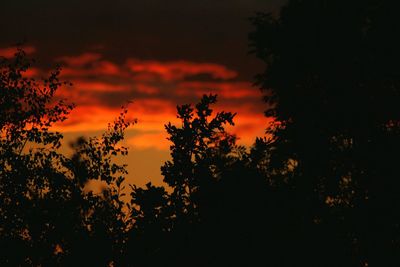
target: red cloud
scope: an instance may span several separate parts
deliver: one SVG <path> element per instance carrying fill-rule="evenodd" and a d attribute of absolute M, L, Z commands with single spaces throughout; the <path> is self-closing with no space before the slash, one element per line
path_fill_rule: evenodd
<path fill-rule="evenodd" d="M 74 77 L 96 76 L 103 75 L 112 75 L 121 76 L 122 72 L 121 68 L 112 62 L 107 60 L 103 60 L 102 54 L 94 53 L 85 53 L 75 56 L 65 56 L 57 58 L 56 60 L 65 64 L 63 68 L 62 74 L 63 76 Z"/>
<path fill-rule="evenodd" d="M 240 98 L 249 97 L 260 98 L 260 92 L 253 87 L 251 83 L 247 82 L 210 82 L 194 81 L 189 82 L 181 82 L 176 89 L 176 94 L 182 96 L 194 95 L 192 96 L 200 97 L 205 94 L 213 93 L 218 95 L 223 98 Z"/>
<path fill-rule="evenodd" d="M 9 58 L 13 57 L 16 52 L 17 52 L 18 48 L 18 47 L 7 47 L 3 48 L 0 48 L 0 56 L 7 58 Z M 29 55 L 34 53 L 36 52 L 36 48 L 32 46 L 21 46 L 23 47 L 19 47 L 20 48 L 27 54 Z"/>
<path fill-rule="evenodd" d="M 141 84 L 139 83 L 135 85 L 138 92 L 145 93 L 145 94 L 154 95 L 160 92 L 160 89 L 158 87 L 145 84 Z"/>
<path fill-rule="evenodd" d="M 73 80 L 72 82 L 74 87 L 76 90 L 81 91 L 88 91 L 109 92 L 120 92 L 129 90 L 132 87 L 127 84 L 119 84 L 103 82 L 98 81 L 84 80 Z"/>
<path fill-rule="evenodd" d="M 90 105 L 79 105 L 74 109 L 72 110 L 68 118 L 65 122 L 59 123 L 54 126 L 52 130 L 64 132 L 77 132 L 86 133 L 90 131 L 103 130 L 107 128 L 108 123 L 113 122 L 120 112 L 120 108 L 108 108 L 104 106 Z"/>
<path fill-rule="evenodd" d="M 83 53 L 83 54 L 76 56 L 66 56 L 60 57 L 57 59 L 55 60 L 63 62 L 70 66 L 76 67 L 80 67 L 93 62 L 97 61 L 103 57 L 100 54 L 96 53 Z"/>
<path fill-rule="evenodd" d="M 236 110 L 237 114 L 235 118 L 235 126 L 228 130 L 239 137 L 238 143 L 243 145 L 250 146 L 254 143 L 256 137 L 261 137 L 265 136 L 265 132 L 268 125 L 272 120 L 272 119 L 265 117 L 262 112 L 256 114 L 247 112 L 245 107 L 242 107 Z"/>
<path fill-rule="evenodd" d="M 180 80 L 186 77 L 191 76 L 202 74 L 208 74 L 215 79 L 223 79 L 225 80 L 235 78 L 238 74 L 234 71 L 230 70 L 224 66 L 216 64 L 210 63 L 198 63 L 185 61 L 181 61 L 163 62 L 151 60 L 147 61 L 140 60 L 134 59 L 129 59 L 126 64 L 131 71 L 135 73 L 153 73 L 159 75 L 163 79 L 169 81 L 176 80 Z"/>
<path fill-rule="evenodd" d="M 116 75 L 121 74 L 121 71 L 119 67 L 115 64 L 109 61 L 107 61 L 103 60 L 98 63 L 95 69 L 97 71 L 102 74 L 111 75 Z"/>
<path fill-rule="evenodd" d="M 62 68 L 62 76 L 69 77 L 86 77 L 90 76 L 93 77 L 101 75 L 112 76 L 123 76 L 123 71 L 115 64 L 111 62 L 107 61 L 94 61 L 96 62 L 91 62 L 91 64 L 90 65 L 85 67 L 81 66 L 67 66 Z"/>

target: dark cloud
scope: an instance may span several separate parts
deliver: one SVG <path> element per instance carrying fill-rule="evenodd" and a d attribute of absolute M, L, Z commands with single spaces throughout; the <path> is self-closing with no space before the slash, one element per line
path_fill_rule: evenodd
<path fill-rule="evenodd" d="M 6 46 L 25 39 L 37 47 L 38 57 L 45 62 L 49 62 L 51 58 L 61 55 L 73 55 L 92 50 L 99 50 L 114 61 L 122 63 L 126 57 L 133 57 L 143 59 L 201 61 L 219 63 L 238 71 L 242 77 L 250 78 L 258 68 L 257 61 L 251 57 L 246 56 L 247 50 L 247 34 L 251 28 L 247 19 L 257 11 L 274 11 L 282 4 L 283 0 L 211 0 L 195 1 L 173 0 L 169 1 L 155 0 L 138 1 L 134 0 L 94 1 L 69 0 L 59 1 L 42 0 L 32 1 L 24 1 L 6 0 L 0 2 L 0 9 L 2 13 L 0 20 L 0 30 L 2 34 L 0 46 Z"/>

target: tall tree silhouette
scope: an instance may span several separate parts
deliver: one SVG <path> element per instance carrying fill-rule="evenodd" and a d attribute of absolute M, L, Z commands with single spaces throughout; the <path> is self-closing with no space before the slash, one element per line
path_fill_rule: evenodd
<path fill-rule="evenodd" d="M 281 11 L 279 18 L 268 14 L 259 14 L 251 20 L 256 28 L 250 35 L 252 51 L 267 64 L 265 73 L 257 75 L 257 82 L 266 93 L 265 100 L 268 105 L 267 116 L 274 116 L 278 122 L 271 131 L 275 139 L 270 169 L 274 173 L 287 172 L 287 184 L 294 189 L 296 209 L 300 211 L 300 221 L 307 239 L 319 245 L 304 247 L 311 252 L 302 251 L 304 261 L 320 266 L 331 264 L 338 266 L 398 266 L 400 262 L 399 230 L 400 220 L 400 208 L 398 172 L 396 165 L 400 143 L 400 110 L 398 105 L 400 98 L 399 38 L 400 28 L 395 1 L 341 1 L 291 0 Z"/>
<path fill-rule="evenodd" d="M 164 240 L 157 243 L 153 237 L 150 252 L 157 254 L 148 255 L 144 260 L 152 267 L 151 261 L 169 262 L 176 266 L 183 266 L 197 258 L 201 255 L 201 236 L 203 224 L 209 213 L 210 206 L 214 205 L 215 190 L 223 172 L 233 164 L 244 150 L 235 144 L 235 137 L 225 131 L 225 124 L 233 124 L 234 113 L 226 112 L 220 112 L 213 116 L 211 106 L 218 100 L 215 95 L 205 95 L 194 108 L 190 105 L 177 106 L 177 116 L 181 121 L 181 126 L 175 126 L 170 123 L 165 126 L 171 142 L 171 160 L 166 162 L 161 169 L 166 184 L 171 192 L 166 194 L 165 190 L 148 184 L 146 189 L 134 188 L 132 195 L 133 204 L 141 208 L 133 212 L 138 216 L 136 227 L 143 228 L 150 225 L 157 225 L 157 230 L 150 235 L 157 238 L 164 236 Z"/>
<path fill-rule="evenodd" d="M 234 114 L 225 112 L 217 113 L 214 118 L 210 118 L 212 111 L 210 105 L 216 103 L 216 95 L 204 96 L 196 106 L 196 111 L 189 105 L 185 105 L 178 107 L 178 117 L 182 122 L 181 127 L 174 126 L 170 123 L 166 125 L 166 129 L 169 136 L 169 140 L 173 143 L 171 147 L 171 161 L 167 161 L 161 169 L 165 181 L 173 190 L 171 198 L 178 220 L 194 220 L 198 219 L 199 211 L 198 195 L 202 186 L 207 187 L 212 181 L 217 179 L 221 169 L 224 169 L 231 159 L 230 154 L 234 152 L 235 137 L 227 133 L 224 128 L 224 124 L 229 124 L 233 125 L 233 120 Z"/>

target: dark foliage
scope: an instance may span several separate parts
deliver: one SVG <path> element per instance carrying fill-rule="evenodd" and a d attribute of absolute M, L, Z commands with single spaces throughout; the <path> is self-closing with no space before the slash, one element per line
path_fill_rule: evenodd
<path fill-rule="evenodd" d="M 63 135 L 49 130 L 52 125 L 65 119 L 72 105 L 67 105 L 64 101 L 54 102 L 53 97 L 56 90 L 64 84 L 58 80 L 59 68 L 41 83 L 23 75 L 30 65 L 23 51 L 19 51 L 12 60 L 0 59 L 0 107 L 1 111 L 0 124 L 0 220 L 0 266 L 50 266 L 63 265 L 67 266 L 80 265 L 103 266 L 111 262 L 119 262 L 125 240 L 125 215 L 122 211 L 123 204 L 120 199 L 121 184 L 126 173 L 124 166 L 115 165 L 111 160 L 115 155 L 127 153 L 125 148 L 117 148 L 117 143 L 123 139 L 123 130 L 130 124 L 124 120 L 124 112 L 101 138 L 80 139 L 73 146 L 75 154 L 69 158 L 57 152 Z M 95 195 L 91 192 L 86 193 L 84 187 L 89 180 L 102 180 L 108 185 L 101 195 Z"/>
<path fill-rule="evenodd" d="M 265 14 L 258 14 L 252 21 L 256 29 L 250 36 L 253 52 L 267 64 L 266 72 L 257 77 L 257 82 L 265 92 L 265 99 L 268 105 L 267 115 L 275 117 L 279 123 L 271 132 L 274 137 L 274 151 L 271 155 L 269 170 L 271 174 L 283 173 L 288 187 L 292 188 L 293 210 L 297 213 L 295 221 L 300 230 L 299 237 L 293 239 L 303 243 L 298 249 L 286 251 L 291 255 L 299 253 L 301 258 L 296 265 L 319 266 L 400 266 L 400 222 L 399 173 L 396 167 L 398 161 L 400 120 L 399 105 L 400 95 L 399 40 L 400 26 L 395 1 L 337 1 L 295 0 L 289 2 L 282 10 L 278 18 Z"/>

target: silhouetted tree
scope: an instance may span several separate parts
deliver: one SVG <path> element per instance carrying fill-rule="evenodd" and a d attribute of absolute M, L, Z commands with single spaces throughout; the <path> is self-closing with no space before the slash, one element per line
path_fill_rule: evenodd
<path fill-rule="evenodd" d="M 169 139 L 172 143 L 171 150 L 172 161 L 167 161 L 161 169 L 165 182 L 172 188 L 171 199 L 178 220 L 197 220 L 199 216 L 199 210 L 198 195 L 203 187 L 207 187 L 213 180 L 217 180 L 222 169 L 226 168 L 232 158 L 231 154 L 234 153 L 235 137 L 225 132 L 224 124 L 229 124 L 233 125 L 233 120 L 234 114 L 223 112 L 217 113 L 214 118 L 210 118 L 212 111 L 210 105 L 216 103 L 216 95 L 204 96 L 196 106 L 196 111 L 189 105 L 178 106 L 178 117 L 182 122 L 181 127 L 174 126 L 170 123 L 166 125 L 166 130 L 169 135 Z"/>
<path fill-rule="evenodd" d="M 205 218 L 210 205 L 214 205 L 211 193 L 215 190 L 216 184 L 221 177 L 221 173 L 231 165 L 239 154 L 243 152 L 243 149 L 235 145 L 235 137 L 225 131 L 224 124 L 233 124 L 234 114 L 227 112 L 219 112 L 213 117 L 210 105 L 215 103 L 217 99 L 215 95 L 205 95 L 194 109 L 191 105 L 178 106 L 177 110 L 181 125 L 175 126 L 170 123 L 165 126 L 171 142 L 171 161 L 167 161 L 161 169 L 166 184 L 171 191 L 167 195 L 164 189 L 148 184 L 146 189 L 134 188 L 132 195 L 133 205 L 140 207 L 138 210 L 134 209 L 137 230 L 147 227 L 152 227 L 151 233 L 142 233 L 146 235 L 165 237 L 163 241 L 157 242 L 152 238 L 150 253 L 147 252 L 146 262 L 159 260 L 163 262 L 167 261 L 176 266 L 182 266 L 193 259 L 199 257 L 199 251 L 195 248 L 199 243 L 200 226 Z M 150 225 L 155 225 L 156 229 Z"/>
<path fill-rule="evenodd" d="M 397 169 L 398 153 L 400 146 L 400 110 L 398 105 L 400 98 L 400 68 L 398 63 L 400 58 L 400 24 L 395 0 L 347 1 L 290 0 L 282 9 L 278 18 L 268 14 L 259 14 L 251 20 L 256 28 L 250 35 L 252 51 L 267 64 L 265 73 L 257 75 L 257 82 L 265 92 L 265 100 L 268 105 L 266 115 L 275 117 L 277 122 L 270 132 L 274 138 L 274 147 L 270 159 L 269 173 L 276 175 L 277 180 L 284 179 L 291 191 L 293 214 L 298 213 L 294 222 L 300 230 L 298 236 L 287 242 L 294 243 L 301 242 L 298 247 L 287 251 L 288 255 L 298 255 L 297 265 L 303 264 L 315 266 L 399 266 L 400 262 L 400 208 L 399 173 Z"/>
<path fill-rule="evenodd" d="M 181 120 L 181 125 L 177 126 L 168 123 L 166 127 L 171 143 L 171 159 L 161 168 L 168 189 L 147 184 L 145 188 L 133 187 L 131 216 L 134 222 L 128 243 L 130 258 L 139 266 L 240 266 L 267 265 L 278 266 L 287 260 L 285 242 L 293 236 L 287 231 L 292 223 L 286 209 L 288 191 L 278 190 L 267 171 L 271 142 L 262 138 L 257 139 L 256 143 L 249 152 L 243 147 L 237 145 L 235 137 L 225 131 L 225 124 L 233 124 L 234 113 L 224 112 L 213 115 L 210 105 L 216 102 L 216 95 L 204 96 L 196 106 L 184 105 L 178 107 L 178 116 Z"/>
<path fill-rule="evenodd" d="M 80 139 L 74 144 L 75 154 L 70 158 L 57 151 L 61 144 L 62 134 L 50 130 L 53 124 L 64 120 L 73 106 L 66 104 L 63 100 L 55 102 L 53 96 L 57 89 L 65 83 L 59 81 L 60 68 L 55 70 L 50 76 L 41 83 L 32 78 L 27 78 L 24 74 L 29 68 L 31 63 L 26 57 L 24 52 L 20 50 L 13 59 L 1 59 L 0 64 L 0 249 L 0 266 L 54 266 L 61 265 L 104 266 L 112 263 L 117 264 L 124 249 L 126 226 L 121 198 L 122 184 L 126 172 L 125 167 L 113 163 L 112 158 L 118 154 L 126 154 L 127 150 L 116 145 L 124 136 L 123 130 L 130 124 L 125 119 L 125 110 L 101 138 Z M 103 180 L 107 185 L 101 194 L 96 195 L 83 189 L 89 180 Z"/>

